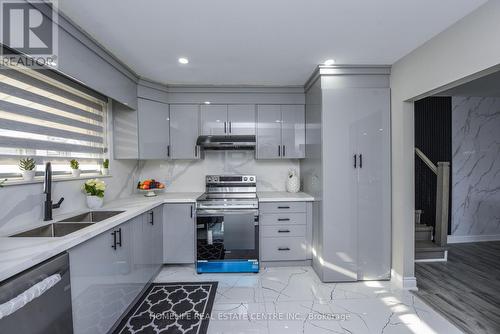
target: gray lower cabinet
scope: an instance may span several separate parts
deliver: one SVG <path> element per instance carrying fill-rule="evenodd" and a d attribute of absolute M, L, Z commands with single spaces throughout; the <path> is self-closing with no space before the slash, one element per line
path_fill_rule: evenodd
<path fill-rule="evenodd" d="M 180 105 L 170 104 L 170 159 L 186 159 L 193 160 L 201 158 L 199 148 L 196 143 L 199 133 L 199 105 Z"/>
<path fill-rule="evenodd" d="M 196 224 L 194 203 L 188 204 L 165 204 L 163 210 L 164 219 L 163 234 L 163 263 L 188 263 L 190 264 L 195 262 L 195 224 Z"/>
<path fill-rule="evenodd" d="M 161 265 L 161 260 L 157 254 L 163 254 L 161 247 L 162 239 L 157 236 L 162 234 L 162 207 L 151 210 L 154 214 L 146 213 L 132 219 L 79 245 L 69 250 L 70 264 L 74 334 L 89 334 L 108 333 L 115 323 L 121 318 L 155 274 Z"/>
<path fill-rule="evenodd" d="M 308 202 L 268 202 L 259 204 L 260 215 L 259 219 L 260 225 L 260 257 L 261 261 L 302 261 L 311 259 L 312 227 L 312 205 Z"/>
<path fill-rule="evenodd" d="M 170 155 L 170 138 L 169 131 L 170 127 L 169 122 L 169 105 L 164 103 L 153 101 L 146 99 L 138 98 L 138 131 L 139 153 L 139 159 L 167 159 Z"/>
<path fill-rule="evenodd" d="M 257 110 L 257 124 L 256 139 L 257 143 L 256 156 L 257 159 L 297 159 L 305 157 L 305 110 L 303 105 L 258 105 Z"/>

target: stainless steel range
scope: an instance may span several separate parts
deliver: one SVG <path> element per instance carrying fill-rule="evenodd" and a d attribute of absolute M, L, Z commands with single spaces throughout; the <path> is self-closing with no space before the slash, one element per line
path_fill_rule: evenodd
<path fill-rule="evenodd" d="M 206 179 L 206 192 L 197 199 L 197 273 L 220 272 L 259 272 L 259 246 L 258 201 L 256 191 L 256 177 L 252 175 L 208 175 Z"/>

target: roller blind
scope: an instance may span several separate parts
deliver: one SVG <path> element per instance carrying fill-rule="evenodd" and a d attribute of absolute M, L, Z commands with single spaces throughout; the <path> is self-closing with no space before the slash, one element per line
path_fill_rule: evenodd
<path fill-rule="evenodd" d="M 76 159 L 80 162 L 82 172 L 98 172 L 101 161 L 105 158 L 107 150 L 106 131 L 106 102 L 89 95 L 83 91 L 44 74 L 40 71 L 25 68 L 0 66 L 0 177 L 10 177 L 19 174 L 18 161 L 24 157 L 33 157 L 37 163 L 37 170 L 41 170 L 44 163 L 48 161 L 53 162 L 56 173 L 70 173 L 69 160 Z"/>

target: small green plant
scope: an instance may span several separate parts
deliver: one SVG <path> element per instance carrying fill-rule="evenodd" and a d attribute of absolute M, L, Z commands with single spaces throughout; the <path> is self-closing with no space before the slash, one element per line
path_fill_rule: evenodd
<path fill-rule="evenodd" d="M 75 169 L 79 169 L 79 163 L 76 159 L 72 159 L 70 162 L 70 166 L 71 168 L 77 170 Z"/>
<path fill-rule="evenodd" d="M 105 159 L 102 164 L 103 168 L 107 168 L 105 169 L 109 168 L 109 159 Z"/>
<path fill-rule="evenodd" d="M 34 159 L 32 158 L 22 158 L 19 163 L 19 167 L 21 171 L 31 171 L 35 169 L 36 165 L 36 163 Z"/>
<path fill-rule="evenodd" d="M 88 195 L 86 196 L 96 196 L 102 198 L 104 197 L 104 193 L 106 188 L 106 183 L 101 180 L 96 179 L 92 179 L 85 182 L 82 187 L 82 191 Z"/>

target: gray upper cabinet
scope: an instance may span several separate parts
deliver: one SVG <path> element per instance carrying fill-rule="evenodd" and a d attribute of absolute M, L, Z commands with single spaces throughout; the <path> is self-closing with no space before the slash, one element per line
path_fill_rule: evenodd
<path fill-rule="evenodd" d="M 256 159 L 281 159 L 281 109 L 279 105 L 259 105 L 257 109 L 257 136 Z"/>
<path fill-rule="evenodd" d="M 163 210 L 164 223 L 163 230 L 163 259 L 164 263 L 182 263 L 191 264 L 195 262 L 195 214 L 194 203 L 189 204 L 165 204 Z"/>
<path fill-rule="evenodd" d="M 169 142 L 170 138 L 169 133 L 169 108 L 168 104 L 140 98 L 138 100 L 138 129 L 139 151 L 139 159 L 168 159 L 170 151 Z"/>
<path fill-rule="evenodd" d="M 303 105 L 281 105 L 281 115 L 282 119 L 281 123 L 282 127 L 282 158 L 296 159 L 305 157 L 305 110 Z"/>
<path fill-rule="evenodd" d="M 228 134 L 227 110 L 227 105 L 201 105 L 201 135 L 224 135 Z"/>
<path fill-rule="evenodd" d="M 255 135 L 255 105 L 228 105 L 228 134 L 233 135 Z"/>
<path fill-rule="evenodd" d="M 197 138 L 199 134 L 199 105 L 178 105 L 172 104 L 170 107 L 170 158 L 175 159 L 188 159 L 192 160 L 200 158 L 199 148 L 196 144 Z"/>
<path fill-rule="evenodd" d="M 305 110 L 303 105 L 259 105 L 257 111 L 257 144 L 256 159 L 296 159 L 305 157 Z"/>

